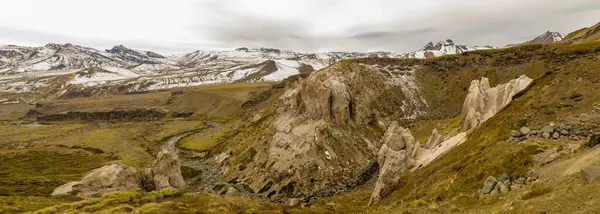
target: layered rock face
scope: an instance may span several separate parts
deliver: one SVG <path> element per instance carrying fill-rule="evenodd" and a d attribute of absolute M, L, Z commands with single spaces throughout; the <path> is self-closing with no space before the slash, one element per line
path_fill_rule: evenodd
<path fill-rule="evenodd" d="M 77 196 L 82 198 L 93 197 L 97 197 L 107 193 L 122 191 L 127 191 L 134 188 L 140 188 L 141 181 L 135 168 L 124 165 L 118 162 L 94 170 L 86 174 L 81 181 L 74 182 L 70 182 L 55 189 L 52 194 L 54 196 Z"/>
<path fill-rule="evenodd" d="M 394 188 L 398 183 L 405 172 L 414 165 L 417 155 L 423 150 L 420 146 L 420 143 L 415 140 L 408 129 L 401 128 L 395 120 L 387 130 L 382 140 L 384 143 L 378 153 L 379 176 L 371 198 L 371 202 L 377 202 Z"/>
<path fill-rule="evenodd" d="M 526 88 L 532 81 L 532 79 L 523 75 L 518 78 L 492 88 L 489 86 L 489 79 L 483 78 L 480 80 L 473 80 L 469 88 L 468 93 L 463 106 L 462 113 L 462 122 L 461 129 L 464 131 L 469 130 L 484 122 L 493 116 L 512 101 L 513 96 Z"/>
<path fill-rule="evenodd" d="M 414 76 L 414 68 L 398 66 L 377 67 L 370 65 L 342 63 L 333 65 L 327 69 L 313 73 L 305 79 L 301 79 L 291 85 L 280 98 L 278 106 L 273 114 L 262 118 L 247 131 L 238 134 L 225 152 L 233 154 L 222 163 L 227 167 L 224 171 L 231 182 L 247 185 L 256 193 L 274 200 L 296 197 L 325 196 L 356 186 L 368 179 L 377 168 L 376 161 L 381 145 L 381 137 L 388 123 L 397 119 L 416 118 L 427 110 L 427 105 L 420 93 L 420 87 Z"/>

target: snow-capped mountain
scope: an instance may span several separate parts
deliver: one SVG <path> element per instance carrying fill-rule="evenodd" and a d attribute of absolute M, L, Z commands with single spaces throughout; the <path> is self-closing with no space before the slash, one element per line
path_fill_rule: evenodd
<path fill-rule="evenodd" d="M 488 46 L 479 46 L 459 45 L 455 44 L 451 39 L 446 39 L 448 40 L 438 42 L 434 46 L 434 42 L 430 42 L 419 50 L 414 52 L 403 54 L 402 57 L 407 58 L 430 58 L 437 57 L 445 55 L 458 54 L 469 51 L 490 49 L 494 49 L 496 47 Z"/>
<path fill-rule="evenodd" d="M 533 39 L 523 43 L 517 44 L 510 44 L 506 46 L 508 47 L 520 45 L 527 44 L 546 44 L 558 42 L 562 41 L 566 36 L 563 34 L 558 32 L 548 31 L 538 36 Z"/>
<path fill-rule="evenodd" d="M 555 32 L 547 31 L 541 35 L 525 43 L 528 44 L 542 44 L 558 42 L 562 41 L 564 39 L 565 35 L 561 33 L 557 32 Z"/>
<path fill-rule="evenodd" d="M 121 45 L 102 51 L 96 49 L 70 44 L 50 44 L 39 47 L 26 47 L 10 45 L 0 47 L 0 95 L 10 93 L 32 92 L 36 93 L 49 92 L 59 96 L 70 90 L 86 90 L 91 87 L 116 87 L 122 92 L 130 92 L 220 83 L 274 81 L 279 81 L 296 74 L 318 70 L 344 59 L 370 57 L 415 58 L 426 58 L 459 53 L 467 51 L 493 48 L 491 47 L 473 47 L 465 45 L 456 45 L 450 39 L 436 44 L 430 43 L 420 50 L 410 53 L 376 52 L 339 52 L 305 53 L 269 48 L 239 48 L 231 50 L 215 51 L 198 50 L 190 53 L 167 56 L 149 51 L 131 49 Z"/>

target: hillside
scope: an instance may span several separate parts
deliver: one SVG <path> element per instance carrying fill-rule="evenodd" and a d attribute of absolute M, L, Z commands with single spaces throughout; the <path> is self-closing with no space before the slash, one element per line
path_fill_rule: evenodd
<path fill-rule="evenodd" d="M 67 212 L 120 212 L 143 211 L 192 213 L 201 210 L 214 213 L 231 212 L 347 213 L 448 212 L 475 213 L 508 212 L 522 213 L 543 212 L 576 212 L 589 213 L 599 207 L 584 200 L 572 200 L 577 197 L 598 196 L 586 187 L 576 173 L 583 167 L 600 163 L 595 156 L 597 148 L 585 148 L 583 144 L 600 131 L 598 94 L 600 42 L 578 44 L 526 45 L 505 49 L 476 51 L 429 59 L 366 58 L 342 60 L 321 70 L 303 73 L 273 84 L 245 83 L 200 86 L 135 93 L 114 93 L 107 89 L 102 97 L 82 96 L 95 91 L 82 90 L 83 94 L 65 93 L 61 99 L 51 99 L 31 105 L 20 103 L 0 105 L 0 146 L 1 160 L 7 167 L 0 169 L 0 211 L 12 213 L 46 208 L 42 213 Z M 49 197 L 58 186 L 81 179 L 88 171 L 119 161 L 140 171 L 156 164 L 155 156 L 167 142 L 175 142 L 179 150 L 181 175 L 185 180 L 187 193 L 170 191 L 117 193 L 83 200 L 70 197 Z M 476 193 L 489 176 L 499 177 L 504 172 L 513 183 L 522 178 L 533 179 L 519 189 L 482 199 Z M 106 74 L 126 76 L 130 73 L 101 69 L 89 69 L 73 74 L 79 80 Z M 542 134 L 550 123 L 553 130 L 546 139 Z M 205 59 L 200 55 L 178 56 L 188 59 Z M 123 54 L 129 51 L 116 49 L 111 52 Z M 389 172 L 396 172 L 400 177 L 389 177 Z M 477 104 L 479 99 L 492 101 Z"/>
<path fill-rule="evenodd" d="M 563 42 L 569 44 L 588 42 L 596 41 L 600 40 L 600 23 L 590 27 L 580 29 L 569 34 L 565 37 Z"/>

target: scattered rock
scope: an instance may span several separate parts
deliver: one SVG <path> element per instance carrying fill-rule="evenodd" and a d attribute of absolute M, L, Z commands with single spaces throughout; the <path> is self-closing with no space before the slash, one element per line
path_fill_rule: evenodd
<path fill-rule="evenodd" d="M 302 199 L 298 198 L 292 198 L 288 200 L 288 206 L 294 207 L 300 205 L 300 204 L 302 201 Z"/>
<path fill-rule="evenodd" d="M 510 190 L 515 190 L 521 188 L 521 185 L 517 184 L 513 184 L 510 186 Z"/>
<path fill-rule="evenodd" d="M 542 132 L 545 134 L 546 133 L 550 134 L 554 132 L 554 127 L 550 125 L 547 125 L 542 128 Z"/>
<path fill-rule="evenodd" d="M 526 180 L 524 177 L 521 177 L 517 179 L 514 181 L 514 184 L 521 185 L 525 184 Z"/>
<path fill-rule="evenodd" d="M 509 179 L 509 177 L 507 173 L 503 173 L 498 177 L 498 181 L 503 182 Z"/>
<path fill-rule="evenodd" d="M 482 193 L 484 194 L 488 194 L 494 190 L 498 181 L 497 180 L 495 177 L 491 176 L 490 176 L 485 180 L 484 185 L 482 189 Z"/>
<path fill-rule="evenodd" d="M 510 191 L 509 187 L 503 183 L 499 182 L 498 184 L 500 187 L 500 192 L 502 193 L 506 193 Z"/>
<path fill-rule="evenodd" d="M 547 139 L 550 138 L 551 134 L 550 136 L 550 133 L 544 132 L 542 135 L 543 137 Z"/>
<path fill-rule="evenodd" d="M 518 138 L 523 136 L 521 132 L 514 130 L 511 131 L 511 136 L 515 138 Z"/>
<path fill-rule="evenodd" d="M 600 176 L 600 166 L 588 166 L 581 169 L 581 176 L 585 184 L 590 184 Z"/>
<path fill-rule="evenodd" d="M 494 197 L 498 195 L 499 193 L 499 191 L 494 189 L 495 190 L 491 191 L 489 195 L 491 196 L 489 197 Z"/>
<path fill-rule="evenodd" d="M 530 133 L 531 131 L 531 129 L 527 127 L 521 127 L 520 132 L 524 135 L 526 135 Z"/>
<path fill-rule="evenodd" d="M 236 187 L 230 186 L 227 190 L 225 194 L 227 196 L 231 196 L 238 195 L 239 191 L 235 188 Z"/>
<path fill-rule="evenodd" d="M 558 139 L 560 137 L 560 133 L 556 132 L 554 132 L 552 136 L 554 139 Z"/>

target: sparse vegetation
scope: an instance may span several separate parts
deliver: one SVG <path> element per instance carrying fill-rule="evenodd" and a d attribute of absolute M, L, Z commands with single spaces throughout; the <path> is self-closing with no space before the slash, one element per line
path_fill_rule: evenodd
<path fill-rule="evenodd" d="M 532 185 L 530 190 L 521 197 L 523 200 L 527 200 L 536 197 L 541 196 L 545 194 L 549 193 L 553 190 L 552 188 L 540 183 L 534 183 L 536 184 Z"/>
<path fill-rule="evenodd" d="M 597 135 L 594 135 L 588 140 L 589 141 L 584 144 L 589 147 L 593 147 L 599 144 L 600 144 L 600 135 L 596 134 Z"/>

